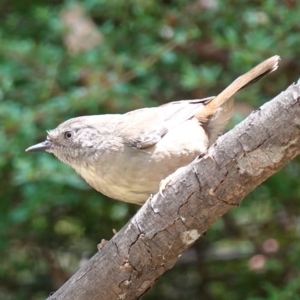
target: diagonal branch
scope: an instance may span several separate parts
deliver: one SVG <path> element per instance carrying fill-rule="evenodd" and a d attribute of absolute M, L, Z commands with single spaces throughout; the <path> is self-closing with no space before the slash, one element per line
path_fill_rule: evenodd
<path fill-rule="evenodd" d="M 180 255 L 196 241 L 213 223 L 230 209 L 237 206 L 247 194 L 300 153 L 300 83 L 291 86 L 285 91 L 253 113 L 244 121 L 219 139 L 210 149 L 206 156 L 175 172 L 175 180 L 166 190 L 164 198 L 157 194 L 145 204 L 138 212 L 105 246 L 102 250 L 98 253 L 49 299 L 59 299 L 70 300 L 83 299 L 87 300 L 96 299 L 139 299 L 155 282 L 163 273 L 174 265 Z"/>

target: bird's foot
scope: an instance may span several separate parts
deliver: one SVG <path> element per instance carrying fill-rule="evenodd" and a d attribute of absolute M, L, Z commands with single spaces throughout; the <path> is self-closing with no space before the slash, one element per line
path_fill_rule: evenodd
<path fill-rule="evenodd" d="M 101 240 L 101 241 L 97 246 L 98 251 L 101 251 L 105 245 L 106 245 L 108 241 L 104 239 Z"/>
<path fill-rule="evenodd" d="M 159 187 L 159 193 L 164 199 L 165 195 L 164 197 L 164 192 L 167 186 L 172 183 L 175 177 L 175 174 L 174 173 L 170 175 L 165 178 L 166 179 L 161 180 Z"/>

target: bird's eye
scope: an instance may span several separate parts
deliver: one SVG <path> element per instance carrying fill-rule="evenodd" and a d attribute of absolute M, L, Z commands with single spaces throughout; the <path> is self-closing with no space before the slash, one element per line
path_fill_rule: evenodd
<path fill-rule="evenodd" d="M 73 131 L 66 131 L 64 135 L 65 138 L 67 139 L 71 139 L 73 137 L 74 133 Z"/>

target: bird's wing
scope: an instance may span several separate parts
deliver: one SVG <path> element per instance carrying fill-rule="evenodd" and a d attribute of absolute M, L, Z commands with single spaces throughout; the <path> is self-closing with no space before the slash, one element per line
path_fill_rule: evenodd
<path fill-rule="evenodd" d="M 202 107 L 203 107 L 215 97 L 209 97 L 209 98 L 171 102 L 158 107 L 140 109 L 123 114 L 124 120 L 120 129 L 125 142 L 132 147 L 140 149 L 144 149 L 152 146 L 159 142 L 164 135 L 172 128 L 193 117 L 195 113 Z"/>

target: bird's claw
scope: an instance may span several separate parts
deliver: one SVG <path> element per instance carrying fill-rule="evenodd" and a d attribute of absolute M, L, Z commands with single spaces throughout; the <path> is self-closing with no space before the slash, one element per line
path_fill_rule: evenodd
<path fill-rule="evenodd" d="M 105 245 L 106 245 L 108 241 L 104 239 L 101 240 L 101 241 L 97 246 L 98 251 L 101 251 Z"/>
<path fill-rule="evenodd" d="M 159 187 L 159 193 L 163 199 L 164 197 L 165 199 L 164 193 L 163 193 L 168 185 L 172 182 L 174 177 L 172 173 L 171 175 L 167 176 L 165 179 L 161 180 Z"/>

